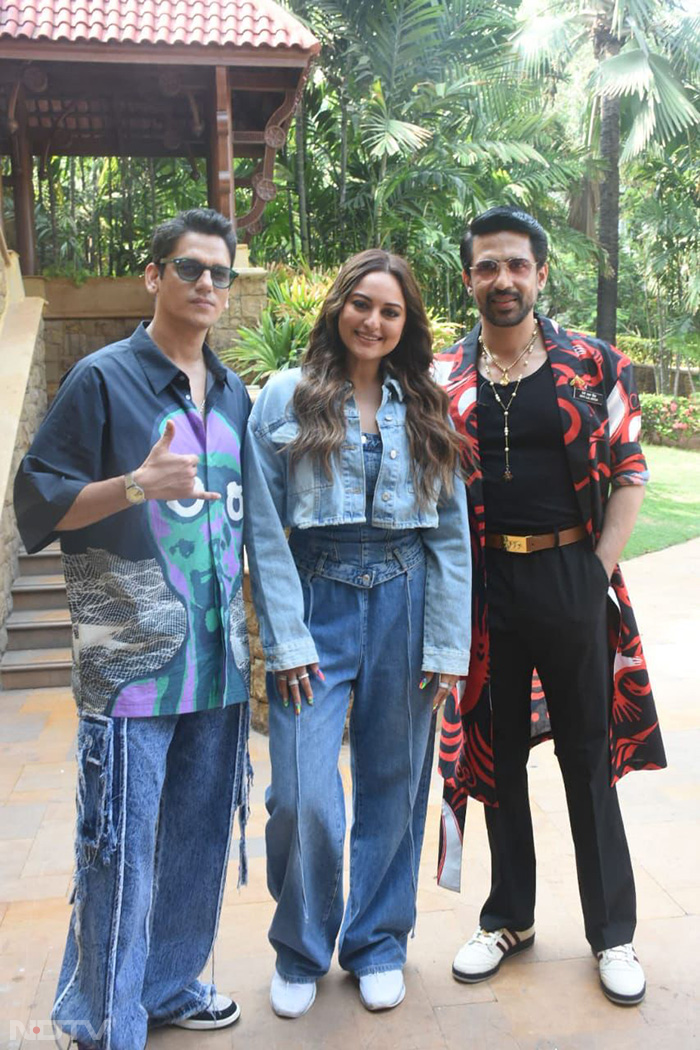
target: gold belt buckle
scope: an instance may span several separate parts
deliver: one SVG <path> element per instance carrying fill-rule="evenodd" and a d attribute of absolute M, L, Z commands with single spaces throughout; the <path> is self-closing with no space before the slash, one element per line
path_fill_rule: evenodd
<path fill-rule="evenodd" d="M 529 553 L 529 536 L 502 535 L 501 539 L 503 549 L 511 553 L 525 554 Z"/>

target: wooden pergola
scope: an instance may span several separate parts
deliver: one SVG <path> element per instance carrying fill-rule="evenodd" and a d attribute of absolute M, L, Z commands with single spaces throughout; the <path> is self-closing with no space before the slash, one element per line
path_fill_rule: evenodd
<path fill-rule="evenodd" d="M 236 221 L 238 232 L 252 232 L 276 190 L 273 178 L 275 154 L 282 147 L 312 59 L 321 47 L 311 32 L 271 0 L 0 0 L 0 155 L 11 156 L 12 172 L 7 182 L 14 197 L 17 247 L 25 275 L 35 271 L 33 157 L 70 156 L 167 157 L 206 158 L 209 204 Z M 246 215 L 235 215 L 233 157 L 255 158 L 254 173 L 236 184 L 252 188 L 252 206 Z"/>

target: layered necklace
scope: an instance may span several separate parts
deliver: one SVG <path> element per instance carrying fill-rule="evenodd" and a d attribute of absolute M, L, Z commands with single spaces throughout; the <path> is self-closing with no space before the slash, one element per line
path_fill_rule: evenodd
<path fill-rule="evenodd" d="M 523 349 L 507 367 L 503 366 L 485 344 L 481 335 L 479 337 L 487 379 L 496 401 L 502 410 L 504 418 L 504 439 L 505 469 L 502 477 L 505 482 L 513 479 L 513 474 L 510 467 L 509 418 L 510 409 L 516 397 L 538 334 L 538 327 L 536 323 L 532 335 Z M 494 365 L 501 371 L 500 385 L 505 387 L 512 381 L 509 377 L 509 373 L 522 359 L 523 363 L 512 393 L 506 405 L 501 398 L 491 373 L 490 364 Z"/>

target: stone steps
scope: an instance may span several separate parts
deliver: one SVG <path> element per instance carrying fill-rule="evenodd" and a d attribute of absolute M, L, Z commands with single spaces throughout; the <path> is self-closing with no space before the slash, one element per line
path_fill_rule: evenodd
<path fill-rule="evenodd" d="M 69 685 L 71 678 L 71 625 L 67 605 L 65 583 L 62 573 L 59 544 L 53 544 L 41 552 L 32 556 L 21 552 L 19 559 L 20 573 L 12 588 L 13 610 L 6 623 L 8 640 L 7 649 L 0 662 L 0 683 L 3 690 L 51 687 Z"/>

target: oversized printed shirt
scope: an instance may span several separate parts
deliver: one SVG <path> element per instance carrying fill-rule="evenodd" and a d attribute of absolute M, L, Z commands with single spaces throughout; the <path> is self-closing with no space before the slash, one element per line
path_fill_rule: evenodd
<path fill-rule="evenodd" d="M 30 554 L 60 536 L 73 636 L 73 688 L 79 712 L 123 716 L 150 716 L 206 710 L 246 701 L 249 689 L 249 661 L 243 594 L 241 451 L 251 402 L 241 381 L 204 346 L 209 382 L 204 417 L 192 402 L 188 377 L 155 345 L 142 325 L 129 338 L 106 347 L 78 362 L 65 378 L 15 480 L 15 506 L 21 535 Z M 81 529 L 56 533 L 56 526 L 85 485 L 139 468 L 170 419 L 176 428 L 170 451 L 199 455 L 198 487 L 221 494 L 221 500 L 148 500 Z"/>
<path fill-rule="evenodd" d="M 462 839 L 468 796 L 498 805 L 492 747 L 489 675 L 488 595 L 485 572 L 483 487 L 477 421 L 477 356 L 479 325 L 467 337 L 436 358 L 436 377 L 450 395 L 452 421 L 465 440 L 463 463 L 466 476 L 472 547 L 472 645 L 469 677 L 446 703 L 440 746 L 440 769 L 444 779 L 444 790 L 439 863 L 439 882 L 449 888 L 458 888 Z M 630 360 L 604 341 L 560 328 L 553 320 L 538 316 L 554 378 L 564 445 L 581 514 L 592 544 L 596 543 L 603 526 L 605 507 L 612 487 L 645 484 L 648 475 L 638 439 L 642 421 Z M 608 593 L 610 664 L 614 682 L 610 720 L 610 780 L 612 785 L 630 770 L 663 768 L 667 763 L 638 630 L 620 567 L 615 566 Z M 534 745 L 550 736 L 545 697 L 537 674 L 533 675 L 531 740 Z"/>

